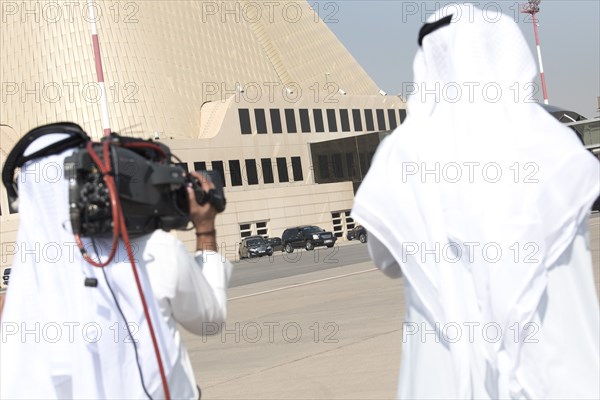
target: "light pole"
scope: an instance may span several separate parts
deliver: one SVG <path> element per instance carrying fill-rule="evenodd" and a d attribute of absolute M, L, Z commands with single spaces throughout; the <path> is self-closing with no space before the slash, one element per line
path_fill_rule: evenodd
<path fill-rule="evenodd" d="M 528 3 L 523 4 L 521 12 L 527 14 L 531 14 L 533 24 L 536 43 L 537 52 L 542 88 L 543 95 L 545 104 L 549 104 L 545 79 L 542 60 L 540 42 L 538 33 L 536 15 L 540 10 L 539 5 L 542 0 L 528 0 Z"/>

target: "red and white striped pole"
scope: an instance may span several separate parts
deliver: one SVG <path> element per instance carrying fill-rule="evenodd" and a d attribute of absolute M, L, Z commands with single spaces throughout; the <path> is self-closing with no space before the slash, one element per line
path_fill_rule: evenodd
<path fill-rule="evenodd" d="M 540 74 L 544 101 L 545 104 L 549 104 L 546 85 L 542 60 L 540 43 L 537 26 L 536 13 L 532 13 L 534 31 L 535 35 L 537 52 L 539 66 L 540 70 Z"/>
<path fill-rule="evenodd" d="M 100 102 L 102 125 L 105 136 L 109 136 L 111 132 L 110 124 L 109 120 L 108 103 L 104 79 L 101 55 L 96 22 L 96 14 L 95 5 L 93 0 L 87 0 L 88 14 L 88 18 L 90 18 L 90 27 L 92 36 L 92 40 L 94 52 L 95 66 L 98 84 L 100 91 Z"/>
<path fill-rule="evenodd" d="M 539 68 L 540 68 L 540 73 L 544 102 L 545 104 L 549 104 L 542 60 L 540 43 L 537 26 L 538 27 L 536 16 L 537 12 L 539 12 L 539 5 L 542 0 L 528 0 L 528 3 L 523 4 L 521 12 L 524 13 L 531 14 L 533 23 L 537 52 Z"/>

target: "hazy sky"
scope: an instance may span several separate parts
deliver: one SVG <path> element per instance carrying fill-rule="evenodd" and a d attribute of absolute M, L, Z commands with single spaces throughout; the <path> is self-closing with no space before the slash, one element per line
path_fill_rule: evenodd
<path fill-rule="evenodd" d="M 417 47 L 417 34 L 424 20 L 433 12 L 449 1 L 404 1 L 392 0 L 386 1 L 366 0 L 322 1 L 308 0 L 310 4 L 378 85 L 389 94 L 402 94 L 403 82 L 413 81 L 412 63 Z M 597 98 L 600 94 L 600 0 L 572 1 L 542 0 L 538 16 L 542 55 L 550 104 L 576 111 L 589 118 L 597 116 Z M 518 5 L 523 2 L 507 1 L 481 1 L 472 3 L 481 8 L 492 10 L 498 9 L 512 17 L 519 25 L 529 43 L 532 54 L 536 53 L 533 27 L 529 15 L 518 13 Z M 538 74 L 536 81 L 540 89 L 537 97 L 542 100 L 540 79 Z"/>

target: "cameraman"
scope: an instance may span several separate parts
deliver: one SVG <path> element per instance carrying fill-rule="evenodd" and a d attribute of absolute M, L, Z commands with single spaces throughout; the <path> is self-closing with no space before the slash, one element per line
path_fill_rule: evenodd
<path fill-rule="evenodd" d="M 46 172 L 58 168 L 61 175 L 64 160 L 73 150 L 67 150 L 59 154 L 29 161 L 22 167 L 19 182 L 20 222 L 17 239 L 18 251 L 14 257 L 12 274 L 2 317 L 0 360 L 0 398 L 163 398 L 167 397 L 197 399 L 199 395 L 188 354 L 182 342 L 176 322 L 195 334 L 203 334 L 203 325 L 208 322 L 220 324 L 226 317 L 226 290 L 233 267 L 217 252 L 216 235 L 214 227 L 216 212 L 211 205 L 197 205 L 193 191 L 189 188 L 190 218 L 196 228 L 197 252 L 193 258 L 177 238 L 161 230 L 130 240 L 137 270 L 156 339 L 156 345 L 151 337 L 150 328 L 123 241 L 119 240 L 116 256 L 105 268 L 95 268 L 84 260 L 75 245 L 69 222 L 68 185 L 66 179 L 51 179 Z M 85 249 L 94 259 L 107 260 L 113 240 L 84 238 Z M 193 173 L 207 192 L 212 186 L 202 175 Z M 161 368 L 168 384 L 161 380 Z"/>

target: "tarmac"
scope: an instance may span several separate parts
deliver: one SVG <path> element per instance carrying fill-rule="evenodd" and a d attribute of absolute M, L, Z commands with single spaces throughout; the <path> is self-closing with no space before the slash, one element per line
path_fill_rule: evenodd
<path fill-rule="evenodd" d="M 219 334 L 206 337 L 198 337 L 181 331 L 191 358 L 197 381 L 202 389 L 204 399 L 391 399 L 396 397 L 402 339 L 402 325 L 405 305 L 402 279 L 393 280 L 385 277 L 370 261 L 235 287 L 228 291 L 229 303 L 228 321 Z M 597 292 L 600 286 L 600 215 L 594 214 L 590 221 L 590 241 L 594 266 L 594 275 Z"/>
<path fill-rule="evenodd" d="M 369 261 L 248 284 L 229 289 L 228 321 L 215 336 L 193 336 L 181 328 L 182 336 L 190 356 L 198 384 L 202 387 L 203 399 L 394 399 L 396 395 L 401 351 L 402 327 L 405 303 L 402 278 L 394 280 L 386 277 Z M 593 260 L 595 285 L 598 293 L 600 286 L 600 214 L 594 214 L 590 220 L 590 242 Z M 362 246 L 354 243 L 345 245 Z"/>

